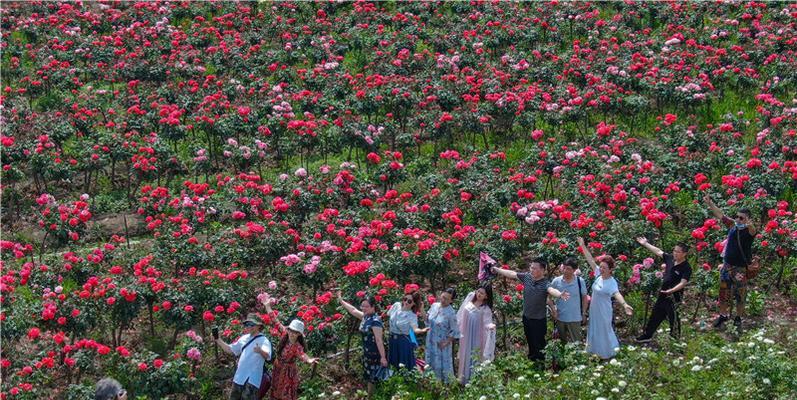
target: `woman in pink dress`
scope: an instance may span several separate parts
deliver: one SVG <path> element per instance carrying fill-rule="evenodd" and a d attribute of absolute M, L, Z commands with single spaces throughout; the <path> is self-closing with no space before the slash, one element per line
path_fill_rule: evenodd
<path fill-rule="evenodd" d="M 494 357 L 495 343 L 495 326 L 492 315 L 492 290 L 489 285 L 485 285 L 473 292 L 469 293 L 463 302 L 457 314 L 457 320 L 461 335 L 458 356 L 458 378 L 462 384 L 467 383 L 471 376 L 473 366 L 488 360 L 492 361 Z"/>

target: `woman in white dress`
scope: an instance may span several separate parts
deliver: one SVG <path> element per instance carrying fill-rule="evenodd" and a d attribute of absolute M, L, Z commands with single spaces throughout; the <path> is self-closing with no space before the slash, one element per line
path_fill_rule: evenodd
<path fill-rule="evenodd" d="M 458 377 L 461 383 L 465 384 L 469 381 L 473 366 L 488 360 L 493 361 L 495 349 L 495 332 L 496 326 L 493 321 L 492 312 L 492 290 L 489 285 L 485 285 L 473 292 L 469 293 L 463 302 L 457 314 L 457 320 L 461 336 L 458 357 Z"/>
<path fill-rule="evenodd" d="M 609 359 L 615 356 L 619 346 L 619 342 L 612 326 L 613 312 L 611 298 L 614 297 L 624 308 L 627 315 L 632 315 L 633 311 L 632 307 L 626 303 L 612 274 L 615 265 L 612 257 L 607 255 L 598 258 L 598 265 L 581 237 L 577 240 L 588 263 L 593 268 L 596 277 L 592 287 L 592 296 L 589 309 L 589 319 L 586 349 L 588 353 L 596 354 L 603 359 Z"/>

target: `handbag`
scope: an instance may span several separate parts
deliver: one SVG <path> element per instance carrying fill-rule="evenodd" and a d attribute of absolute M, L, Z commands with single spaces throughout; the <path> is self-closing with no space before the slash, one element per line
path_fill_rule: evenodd
<path fill-rule="evenodd" d="M 272 380 L 272 376 L 264 364 L 263 374 L 261 378 L 261 383 L 258 392 L 257 396 L 258 400 L 265 398 L 271 386 Z"/>
<path fill-rule="evenodd" d="M 417 348 L 418 344 L 418 338 L 415 337 L 415 332 L 411 327 L 410 329 L 410 334 L 408 335 L 410 338 L 410 342 L 416 346 Z"/>
<path fill-rule="evenodd" d="M 746 278 L 749 280 L 754 279 L 759 273 L 761 269 L 760 261 L 758 257 L 754 257 L 750 262 L 746 271 Z"/>
<path fill-rule="evenodd" d="M 752 260 L 748 260 L 741 245 L 738 229 L 736 235 L 737 245 L 742 256 L 742 257 L 747 265 L 745 271 L 745 278 L 748 280 L 754 279 L 760 271 L 761 267 L 759 257 L 755 257 L 754 256 Z"/>

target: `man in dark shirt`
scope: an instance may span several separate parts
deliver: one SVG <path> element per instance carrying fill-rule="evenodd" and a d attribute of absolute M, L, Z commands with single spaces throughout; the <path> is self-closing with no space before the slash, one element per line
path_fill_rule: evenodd
<path fill-rule="evenodd" d="M 675 245 L 671 254 L 665 253 L 660 249 L 648 243 L 647 239 L 641 237 L 636 240 L 644 247 L 659 257 L 663 258 L 665 265 L 665 270 L 660 292 L 647 325 L 643 334 L 635 339 L 639 342 L 646 342 L 650 341 L 663 320 L 667 318 L 670 325 L 670 335 L 675 338 L 680 337 L 680 323 L 677 310 L 682 298 L 682 293 L 692 274 L 691 266 L 686 258 L 688 250 L 688 246 L 682 242 Z"/>
<path fill-rule="evenodd" d="M 750 210 L 745 208 L 740 209 L 734 218 L 725 215 L 706 194 L 704 200 L 716 218 L 721 220 L 729 229 L 728 235 L 723 253 L 723 265 L 720 270 L 720 280 L 719 303 L 720 314 L 713 326 L 718 328 L 729 319 L 729 306 L 731 296 L 736 304 L 737 315 L 734 319 L 734 324 L 739 332 L 742 327 L 742 317 L 745 312 L 745 300 L 747 280 L 746 271 L 748 266 L 752 260 L 752 243 L 756 233 L 756 228 L 752 223 Z"/>
<path fill-rule="evenodd" d="M 541 258 L 524 258 L 524 261 L 530 265 L 529 272 L 518 272 L 492 267 L 492 272 L 503 277 L 520 280 L 523 284 L 523 318 L 524 332 L 529 346 L 528 359 L 535 361 L 543 361 L 545 356 L 542 352 L 546 345 L 547 320 L 546 315 L 546 303 L 549 295 L 567 301 L 570 297 L 568 292 L 563 293 L 550 286 L 551 282 L 545 277 L 547 262 Z"/>

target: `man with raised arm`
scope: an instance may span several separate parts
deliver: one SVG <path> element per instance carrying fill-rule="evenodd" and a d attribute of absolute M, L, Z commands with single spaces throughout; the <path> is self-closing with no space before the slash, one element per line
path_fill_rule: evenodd
<path fill-rule="evenodd" d="M 542 352 L 546 345 L 546 335 L 547 327 L 546 306 L 548 295 L 568 301 L 570 296 L 567 292 L 563 293 L 551 286 L 551 282 L 546 277 L 546 270 L 547 264 L 545 259 L 525 257 L 524 262 L 529 264 L 529 272 L 517 272 L 500 268 L 492 267 L 492 272 L 503 277 L 520 280 L 523 284 L 523 319 L 524 332 L 529 346 L 528 358 L 533 361 L 544 361 L 544 356 Z"/>
<path fill-rule="evenodd" d="M 256 400 L 262 379 L 264 362 L 271 358 L 272 348 L 270 341 L 261 333 L 264 325 L 260 317 L 256 314 L 250 314 L 242 324 L 245 334 L 231 344 L 226 343 L 220 338 L 216 338 L 216 342 L 225 352 L 238 356 L 237 367 L 233 379 L 233 388 L 229 398 L 233 400 Z"/>
<path fill-rule="evenodd" d="M 665 265 L 665 269 L 660 291 L 652 312 L 643 334 L 636 338 L 637 342 L 646 342 L 650 341 L 658 328 L 665 318 L 670 322 L 670 335 L 674 338 L 680 337 L 680 323 L 677 310 L 682 298 L 683 291 L 691 277 L 692 272 L 691 267 L 687 259 L 688 246 L 683 243 L 676 244 L 671 253 L 666 253 L 649 243 L 646 238 L 641 237 L 636 239 L 638 243 L 657 256 L 663 258 Z"/>
<path fill-rule="evenodd" d="M 720 328 L 729 318 L 729 303 L 732 296 L 736 304 L 736 316 L 733 323 L 739 332 L 742 328 L 742 317 L 745 313 L 745 301 L 747 281 L 746 270 L 752 260 L 752 243 L 756 233 L 756 227 L 752 223 L 750 210 L 746 208 L 739 209 L 734 218 L 726 215 L 720 210 L 707 194 L 704 197 L 704 201 L 716 218 L 720 220 L 729 228 L 723 255 L 723 264 L 720 270 L 719 306 L 720 314 L 713 324 L 713 328 Z"/>

